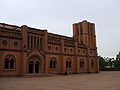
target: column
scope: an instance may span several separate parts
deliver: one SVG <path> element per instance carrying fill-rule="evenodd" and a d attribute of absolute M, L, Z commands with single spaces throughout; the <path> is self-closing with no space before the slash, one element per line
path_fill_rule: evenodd
<path fill-rule="evenodd" d="M 43 59 L 45 59 L 43 63 L 42 64 L 42 72 L 44 73 L 48 73 L 48 67 L 49 69 L 48 64 L 49 63 L 48 60 L 50 58 L 47 57 L 47 53 L 46 55 L 48 45 L 46 44 L 48 44 L 47 39 L 48 41 L 47 37 L 48 39 L 47 30 L 45 30 L 44 33 L 44 39 L 43 37 L 44 42 L 43 43 L 44 45 L 42 50 L 46 51 L 45 52 L 45 58 Z M 41 49 L 41 48 L 40 47 L 40 49 Z"/>
<path fill-rule="evenodd" d="M 35 73 L 35 62 L 33 62 L 33 73 Z"/>

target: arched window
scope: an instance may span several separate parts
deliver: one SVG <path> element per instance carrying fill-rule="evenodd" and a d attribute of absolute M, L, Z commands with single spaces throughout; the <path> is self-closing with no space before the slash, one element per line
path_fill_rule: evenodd
<path fill-rule="evenodd" d="M 7 55 L 4 60 L 4 69 L 15 69 L 15 57 L 12 55 Z"/>
<path fill-rule="evenodd" d="M 84 60 L 82 58 L 80 61 L 80 68 L 84 68 Z"/>
<path fill-rule="evenodd" d="M 53 68 L 56 68 L 56 60 L 54 60 L 53 63 Z"/>
<path fill-rule="evenodd" d="M 91 60 L 91 66 L 93 69 L 94 66 L 94 62 L 92 58 Z"/>
<path fill-rule="evenodd" d="M 50 59 L 50 68 L 52 68 L 53 64 L 52 66 L 53 62 L 52 59 L 51 61 Z"/>
<path fill-rule="evenodd" d="M 10 69 L 14 69 L 15 65 L 14 67 L 14 59 L 11 59 L 10 62 Z"/>
<path fill-rule="evenodd" d="M 7 57 L 4 62 L 4 66 L 6 67 L 3 68 L 8 69 L 9 69 L 9 59 Z"/>
<path fill-rule="evenodd" d="M 50 60 L 50 68 L 56 68 L 57 61 L 56 58 L 52 57 Z"/>
<path fill-rule="evenodd" d="M 66 62 L 66 68 L 71 68 L 71 65 L 72 63 L 70 59 L 69 58 Z"/>

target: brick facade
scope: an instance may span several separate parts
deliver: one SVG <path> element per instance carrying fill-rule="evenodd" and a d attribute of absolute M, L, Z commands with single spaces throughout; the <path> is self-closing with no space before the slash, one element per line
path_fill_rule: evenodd
<path fill-rule="evenodd" d="M 73 24 L 73 37 L 69 37 L 56 34 L 50 33 L 46 30 L 42 30 L 34 28 L 29 27 L 25 25 L 24 25 L 20 27 L 14 25 L 10 25 L 2 23 L 0 23 L 0 75 L 25 75 L 31 73 L 49 73 L 60 74 L 66 72 L 66 71 L 72 73 L 93 72 L 99 72 L 99 64 L 97 56 L 96 38 L 95 31 L 95 24 L 93 23 L 88 22 L 84 20 L 84 21 L 77 23 Z"/>

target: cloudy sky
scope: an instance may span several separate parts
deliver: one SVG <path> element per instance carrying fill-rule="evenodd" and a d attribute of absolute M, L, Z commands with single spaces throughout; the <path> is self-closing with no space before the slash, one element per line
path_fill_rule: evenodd
<path fill-rule="evenodd" d="M 90 22 L 92 22 L 96 24 L 96 30 L 97 40 L 98 54 L 104 56 L 109 56 L 111 57 L 116 55 L 120 50 L 120 4 L 120 0 L 0 0 L 0 22 L 2 23 L 6 23 L 20 26 L 25 24 L 31 27 L 42 29 L 46 29 L 50 32 L 63 35 L 72 36 L 72 24 L 79 21 L 86 20 Z"/>

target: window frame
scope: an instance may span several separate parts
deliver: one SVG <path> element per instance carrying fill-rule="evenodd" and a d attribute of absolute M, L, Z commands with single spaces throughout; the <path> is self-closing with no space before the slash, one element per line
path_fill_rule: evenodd
<path fill-rule="evenodd" d="M 84 69 L 85 68 L 85 64 L 84 59 L 80 59 L 79 64 L 80 69 Z"/>
<path fill-rule="evenodd" d="M 71 59 L 67 59 L 66 62 L 66 69 L 71 69 L 72 67 L 72 60 Z"/>
<path fill-rule="evenodd" d="M 16 60 L 14 56 L 9 54 L 10 55 L 6 55 L 4 59 L 4 65 L 3 63 L 4 67 L 3 66 L 4 69 L 5 70 L 16 70 Z M 7 60 L 8 58 L 8 63 L 6 63 L 6 58 Z M 6 68 L 6 64 L 7 64 L 7 67 L 9 68 Z M 12 63 L 12 67 L 11 65 Z M 12 62 L 11 63 L 11 61 L 12 61 Z"/>
<path fill-rule="evenodd" d="M 49 68 L 52 69 L 57 69 L 57 59 L 55 57 L 51 57 L 53 58 L 50 58 L 49 64 Z"/>

